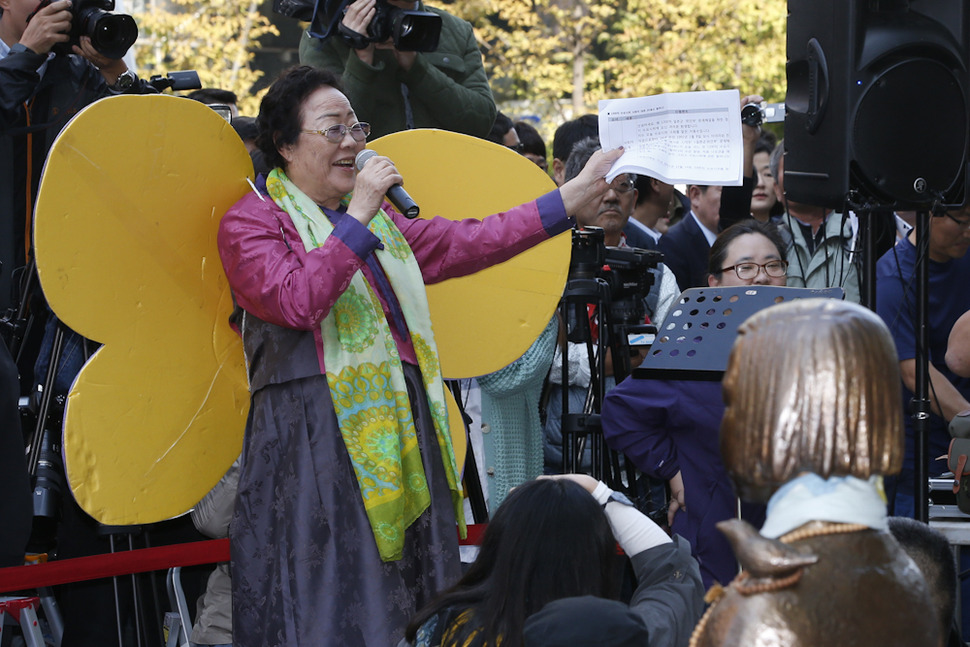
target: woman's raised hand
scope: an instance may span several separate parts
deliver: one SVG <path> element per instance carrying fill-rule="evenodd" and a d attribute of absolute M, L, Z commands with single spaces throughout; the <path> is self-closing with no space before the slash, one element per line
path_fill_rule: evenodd
<path fill-rule="evenodd" d="M 595 151 L 578 175 L 561 186 L 560 193 L 567 215 L 573 215 L 589 203 L 602 197 L 609 190 L 609 185 L 605 180 L 606 175 L 615 162 L 625 150 L 621 147 L 608 151 Z"/>

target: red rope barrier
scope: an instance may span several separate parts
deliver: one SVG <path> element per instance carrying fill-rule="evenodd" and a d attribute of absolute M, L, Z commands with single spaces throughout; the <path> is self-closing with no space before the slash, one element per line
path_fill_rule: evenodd
<path fill-rule="evenodd" d="M 30 589 L 136 573 L 227 561 L 230 559 L 229 539 L 216 539 L 125 551 L 100 555 L 66 559 L 25 566 L 0 568 L 0 593 Z M 480 545 L 482 535 L 488 524 L 469 524 L 467 539 L 459 542 L 464 545 Z"/>
<path fill-rule="evenodd" d="M 0 569 L 0 593 L 110 577 L 127 574 L 161 570 L 179 566 L 189 566 L 226 561 L 230 559 L 229 539 L 217 539 L 141 549 L 92 556 L 58 560 L 40 564 L 4 568 Z"/>
<path fill-rule="evenodd" d="M 482 523 L 480 524 L 469 524 L 466 526 L 467 530 L 467 538 L 464 540 L 459 539 L 459 545 L 475 545 L 480 546 L 484 532 L 488 525 L 487 523 Z"/>

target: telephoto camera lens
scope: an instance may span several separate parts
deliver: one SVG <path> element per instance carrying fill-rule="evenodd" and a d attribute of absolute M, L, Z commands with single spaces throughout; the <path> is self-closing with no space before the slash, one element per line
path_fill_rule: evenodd
<path fill-rule="evenodd" d="M 131 16 L 123 14 L 112 14 L 94 7 L 82 10 L 77 18 L 82 22 L 82 32 L 90 37 L 94 48 L 100 53 L 109 58 L 116 59 L 122 58 L 137 38 L 138 34 L 137 24 Z"/>

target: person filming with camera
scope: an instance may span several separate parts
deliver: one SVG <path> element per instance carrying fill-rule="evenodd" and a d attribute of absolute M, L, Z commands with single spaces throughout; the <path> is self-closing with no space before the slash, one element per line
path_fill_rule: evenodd
<path fill-rule="evenodd" d="M 119 93 L 153 93 L 155 88 L 133 75 L 122 58 L 137 36 L 137 27 L 129 16 L 104 12 L 97 1 L 81 0 L 72 1 L 0 0 L 0 179 L 0 260 L 4 264 L 0 276 L 0 312 L 15 304 L 10 288 L 13 270 L 26 264 L 30 222 L 41 171 L 49 150 L 59 132 L 77 112 L 97 99 Z M 94 32 L 107 23 L 113 36 L 99 38 Z M 92 34 L 85 33 L 90 25 Z"/>
<path fill-rule="evenodd" d="M 300 44 L 300 63 L 330 70 L 340 76 L 348 97 L 362 118 L 371 124 L 373 138 L 411 128 L 439 128 L 483 138 L 489 134 L 497 112 L 476 38 L 469 23 L 442 10 L 409 0 L 355 0 L 351 2 L 321 0 L 334 23 L 325 38 L 305 31 Z M 411 27 L 406 43 L 400 35 L 406 30 L 393 27 L 402 21 L 401 12 L 408 13 Z"/>
<path fill-rule="evenodd" d="M 14 412 L 20 394 L 17 388 L 32 385 L 32 377 L 43 381 L 53 342 L 57 319 L 46 315 L 39 288 L 26 269 L 31 256 L 31 223 L 42 170 L 55 139 L 75 114 L 99 99 L 121 93 L 155 93 L 147 81 L 139 81 L 121 58 L 137 37 L 137 28 L 131 16 L 107 13 L 112 4 L 104 0 L 0 0 L 0 307 L 5 333 L 13 329 L 43 331 L 45 336 L 38 346 L 36 339 L 20 340 L 10 333 L 9 354 L 19 362 L 2 362 L 4 415 Z M 109 644 L 114 627 L 109 623 L 90 622 L 91 611 L 112 603 L 96 582 L 66 586 L 57 594 L 64 628 L 63 645 Z M 97 535 L 70 496 L 60 498 L 58 537 L 70 537 L 70 542 L 57 540 L 59 558 L 76 557 L 86 550 L 78 547 Z M 54 396 L 65 394 L 83 361 L 84 337 L 66 328 L 53 389 Z M 8 469 L 9 456 L 0 470 L 0 487 L 6 493 L 22 492 L 26 466 L 18 463 L 15 470 Z M 44 532 L 32 537 L 27 543 L 0 547 L 2 554 L 22 554 L 54 540 Z M 19 500 L 17 517 L 10 522 L 26 526 L 17 536 L 30 535 L 32 504 L 28 487 L 26 505 Z M 4 448 L 19 445 L 22 458 L 24 439 L 18 424 L 0 426 Z M 28 301 L 35 325 L 27 327 L 25 319 Z M 38 354 L 44 358 L 42 368 L 33 368 Z"/>

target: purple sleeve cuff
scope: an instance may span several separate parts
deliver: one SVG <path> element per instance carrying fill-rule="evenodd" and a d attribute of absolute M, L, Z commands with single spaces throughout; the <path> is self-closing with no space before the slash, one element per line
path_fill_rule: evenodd
<path fill-rule="evenodd" d="M 555 236 L 569 229 L 573 226 L 573 219 L 567 215 L 558 189 L 541 196 L 535 201 L 539 212 L 542 225 L 545 230 L 550 237 Z"/>
<path fill-rule="evenodd" d="M 353 252 L 362 259 L 366 259 L 372 252 L 380 246 L 380 240 L 364 225 L 354 218 L 344 215 L 334 227 L 332 234 L 340 240 Z"/>
<path fill-rule="evenodd" d="M 681 471 L 679 463 L 675 456 L 671 456 L 671 460 L 665 460 L 660 462 L 653 470 L 656 477 L 663 480 L 668 481 Z"/>

